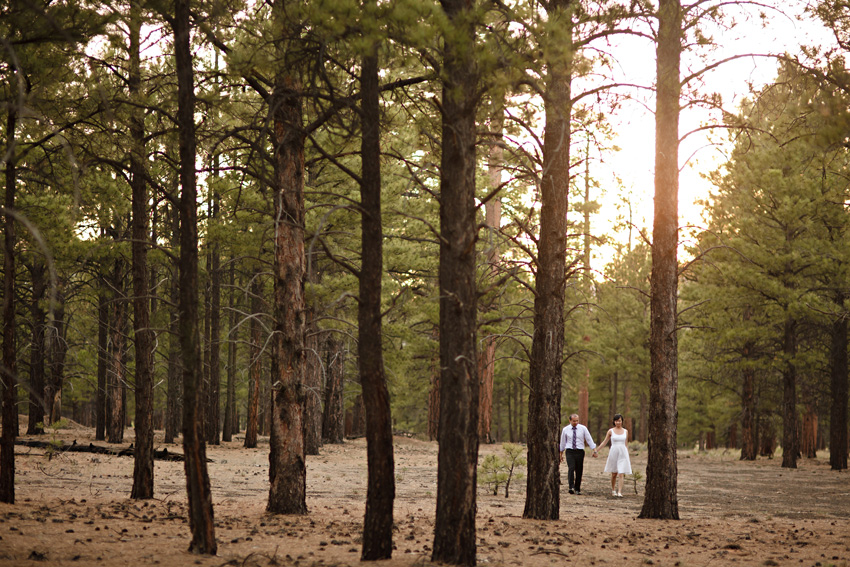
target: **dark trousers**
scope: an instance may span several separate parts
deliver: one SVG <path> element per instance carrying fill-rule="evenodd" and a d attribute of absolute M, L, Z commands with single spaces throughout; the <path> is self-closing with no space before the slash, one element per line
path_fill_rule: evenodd
<path fill-rule="evenodd" d="M 575 489 L 576 491 L 580 491 L 583 472 L 583 467 L 585 455 L 585 451 L 582 449 L 565 449 L 565 457 L 568 467 L 568 479 L 569 489 Z"/>

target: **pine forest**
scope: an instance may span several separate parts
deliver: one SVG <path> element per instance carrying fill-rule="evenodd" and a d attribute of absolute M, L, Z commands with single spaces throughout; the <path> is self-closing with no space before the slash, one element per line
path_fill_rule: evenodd
<path fill-rule="evenodd" d="M 365 510 L 356 547 L 360 560 L 389 559 L 399 538 L 397 438 L 434 443 L 436 469 L 428 561 L 471 566 L 480 561 L 482 454 L 502 446 L 523 475 L 486 481 L 521 488 L 522 519 L 557 521 L 565 518 L 566 466 L 559 468 L 559 435 L 573 413 L 599 442 L 620 413 L 630 446 L 647 460 L 632 480 L 644 487 L 632 516 L 678 521 L 681 453 L 722 451 L 740 466 L 768 458 L 787 471 L 819 456 L 833 475 L 848 467 L 848 317 L 850 310 L 850 8 L 842 2 L 722 2 L 714 0 L 106 0 L 5 0 L 0 3 L 0 134 L 3 198 L 0 502 L 15 506 L 23 443 L 50 444 L 51 433 L 69 423 L 93 430 L 93 446 L 127 448 L 133 463 L 129 499 L 143 501 L 161 496 L 153 471 L 163 448 L 183 462 L 190 553 L 216 555 L 222 526 L 214 515 L 209 450 L 228 443 L 267 454 L 263 506 L 269 516 L 308 516 L 309 457 L 364 439 Z"/>

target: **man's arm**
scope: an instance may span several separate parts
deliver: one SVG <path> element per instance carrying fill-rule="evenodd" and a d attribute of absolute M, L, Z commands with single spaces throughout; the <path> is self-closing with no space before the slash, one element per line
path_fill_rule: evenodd
<path fill-rule="evenodd" d="M 564 460 L 564 453 L 566 446 L 566 428 L 564 428 L 561 433 L 560 437 L 559 448 L 559 462 Z"/>
<path fill-rule="evenodd" d="M 581 427 L 584 427 L 585 439 L 588 445 L 593 451 L 591 456 L 597 456 L 598 454 L 597 450 L 597 446 L 592 437 L 588 428 L 584 426 Z"/>

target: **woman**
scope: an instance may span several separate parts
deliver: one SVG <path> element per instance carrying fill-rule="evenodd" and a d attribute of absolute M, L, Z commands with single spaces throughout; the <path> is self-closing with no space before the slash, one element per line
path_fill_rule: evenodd
<path fill-rule="evenodd" d="M 614 427 L 608 430 L 607 434 L 604 440 L 599 444 L 598 449 L 601 449 L 610 439 L 611 445 L 604 471 L 611 473 L 612 496 L 618 497 L 622 497 L 622 488 L 624 476 L 632 473 L 627 445 L 628 431 L 622 427 L 624 417 L 620 414 L 616 414 L 613 419 Z"/>

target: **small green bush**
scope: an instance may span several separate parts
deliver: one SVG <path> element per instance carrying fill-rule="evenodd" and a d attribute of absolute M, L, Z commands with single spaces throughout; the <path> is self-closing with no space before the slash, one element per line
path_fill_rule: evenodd
<path fill-rule="evenodd" d="M 505 498 L 509 497 L 510 485 L 513 479 L 520 480 L 525 476 L 521 473 L 516 471 L 517 467 L 526 465 L 526 460 L 522 455 L 523 447 L 516 444 L 506 443 L 501 446 L 506 455 L 487 455 L 479 466 L 478 475 L 479 483 L 487 486 L 496 496 L 503 484 L 505 488 Z"/>

